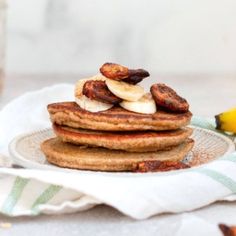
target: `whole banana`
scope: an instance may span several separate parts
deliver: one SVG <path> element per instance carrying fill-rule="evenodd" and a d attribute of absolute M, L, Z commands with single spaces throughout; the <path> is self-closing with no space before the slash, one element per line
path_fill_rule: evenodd
<path fill-rule="evenodd" d="M 235 134 L 236 134 L 236 108 L 234 108 L 219 114 L 215 116 L 216 124 L 216 128 L 223 131 L 231 132 Z"/>

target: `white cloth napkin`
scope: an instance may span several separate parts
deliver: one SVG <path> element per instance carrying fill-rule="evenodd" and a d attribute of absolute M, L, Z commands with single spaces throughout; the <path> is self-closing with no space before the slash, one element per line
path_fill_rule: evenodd
<path fill-rule="evenodd" d="M 199 168 L 195 168 L 182 171 L 177 171 L 162 173 L 134 174 L 128 174 L 120 175 L 110 173 L 90 172 L 76 172 L 66 173 L 57 171 L 28 169 L 0 168 L 0 212 L 9 216 L 26 215 L 33 215 L 42 213 L 53 214 L 60 214 L 64 213 L 84 210 L 99 204 L 107 204 L 136 219 L 144 219 L 156 214 L 167 212 L 181 212 L 190 211 L 207 205 L 219 200 L 235 200 L 234 195 L 236 192 L 236 153 L 234 153 Z M 46 108 L 47 104 L 53 102 L 64 101 L 73 99 L 73 85 L 62 84 L 42 89 L 43 90 L 28 93 L 14 100 L 4 107 L 0 113 L 0 154 L 9 156 L 7 149 L 8 144 L 15 135 L 41 128 L 45 128 L 50 126 L 49 117 Z M 204 119 L 194 118 L 192 123 L 209 128 L 214 127 Z"/>

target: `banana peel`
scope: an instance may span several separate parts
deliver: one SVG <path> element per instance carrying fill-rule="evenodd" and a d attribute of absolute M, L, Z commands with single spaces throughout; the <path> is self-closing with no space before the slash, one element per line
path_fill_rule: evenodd
<path fill-rule="evenodd" d="M 219 114 L 215 116 L 216 125 L 216 129 L 227 132 L 230 132 L 236 134 L 236 108 L 234 108 Z"/>

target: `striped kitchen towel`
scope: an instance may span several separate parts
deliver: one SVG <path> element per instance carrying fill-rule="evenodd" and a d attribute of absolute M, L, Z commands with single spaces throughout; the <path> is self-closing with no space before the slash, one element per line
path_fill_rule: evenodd
<path fill-rule="evenodd" d="M 236 200 L 235 196 L 236 192 L 236 153 L 232 153 L 215 161 L 197 168 L 163 173 L 133 174 L 118 175 L 110 173 L 90 172 L 69 172 L 65 173 L 52 170 L 19 169 L 9 168 L 0 168 L 0 213 L 10 216 L 48 214 L 59 214 L 85 210 L 90 208 L 98 204 L 107 204 L 136 219 L 144 219 L 156 214 L 171 212 L 175 213 L 194 210 L 220 200 Z M 43 128 L 49 126 L 47 113 L 45 108 L 48 103 L 57 100 L 68 100 L 73 86 L 71 85 L 59 85 L 26 94 L 7 105 L 0 113 L 0 133 L 5 135 L 4 139 L 0 139 L 0 153 L 8 155 L 7 148 L 8 142 L 17 134 L 37 128 Z M 191 124 L 208 129 L 214 130 L 214 125 L 211 120 L 207 120 L 202 118 L 194 117 Z M 19 113 L 18 107 L 23 107 L 24 111 Z"/>

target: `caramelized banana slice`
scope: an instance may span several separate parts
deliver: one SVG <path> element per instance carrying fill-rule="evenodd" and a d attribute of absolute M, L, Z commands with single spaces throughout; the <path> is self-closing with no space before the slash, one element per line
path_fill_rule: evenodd
<path fill-rule="evenodd" d="M 224 224 L 220 224 L 218 225 L 224 236 L 236 236 L 236 226 L 229 226 Z"/>
<path fill-rule="evenodd" d="M 83 94 L 87 97 L 93 100 L 99 101 L 104 103 L 113 104 L 117 104 L 121 102 L 122 100 L 110 92 L 110 91 L 105 83 L 105 81 L 95 81 L 91 80 L 86 82 L 85 83 L 83 87 Z"/>
<path fill-rule="evenodd" d="M 143 80 L 143 78 L 141 77 L 136 76 L 132 76 L 127 78 L 126 78 L 121 81 L 126 82 L 127 82 L 127 83 L 135 85 Z"/>
<path fill-rule="evenodd" d="M 100 71 L 105 77 L 116 80 L 121 80 L 128 77 L 129 75 L 129 69 L 126 67 L 118 64 L 112 63 L 104 63 L 100 69 Z"/>
<path fill-rule="evenodd" d="M 80 97 L 84 94 L 82 94 L 84 83 L 85 85 L 85 82 L 92 80 L 98 81 L 97 80 L 101 81 L 105 81 L 106 79 L 106 77 L 102 76 L 104 75 L 98 74 L 97 75 L 87 78 L 81 79 L 76 82 L 74 93 L 75 97 L 79 98 Z"/>
<path fill-rule="evenodd" d="M 91 80 L 98 81 L 105 81 L 106 79 L 106 77 L 105 77 L 100 74 L 88 78 L 79 80 L 76 84 L 75 89 L 75 101 L 81 108 L 91 112 L 98 112 L 110 109 L 112 106 L 113 108 L 113 104 L 109 104 L 90 99 L 84 95 L 83 94 L 83 87 L 86 82 Z"/>
<path fill-rule="evenodd" d="M 189 104 L 188 103 L 185 99 L 181 97 L 172 89 L 164 84 L 155 84 L 153 85 L 152 85 L 150 90 L 153 97 L 157 105 L 158 105 L 167 109 L 171 111 L 178 112 L 187 112 L 189 108 Z"/>
<path fill-rule="evenodd" d="M 145 161 L 138 163 L 136 170 L 136 172 L 142 172 L 140 173 L 151 172 L 158 172 L 174 170 L 190 168 L 190 166 L 181 162 L 177 161 L 165 161 L 151 160 L 149 161 Z"/>
<path fill-rule="evenodd" d="M 136 84 L 143 80 L 144 78 L 149 76 L 150 75 L 148 71 L 141 69 L 129 69 L 126 67 L 113 63 L 106 63 L 100 68 L 100 72 L 106 77 L 115 80 L 121 80 L 128 83 L 132 84 Z"/>

